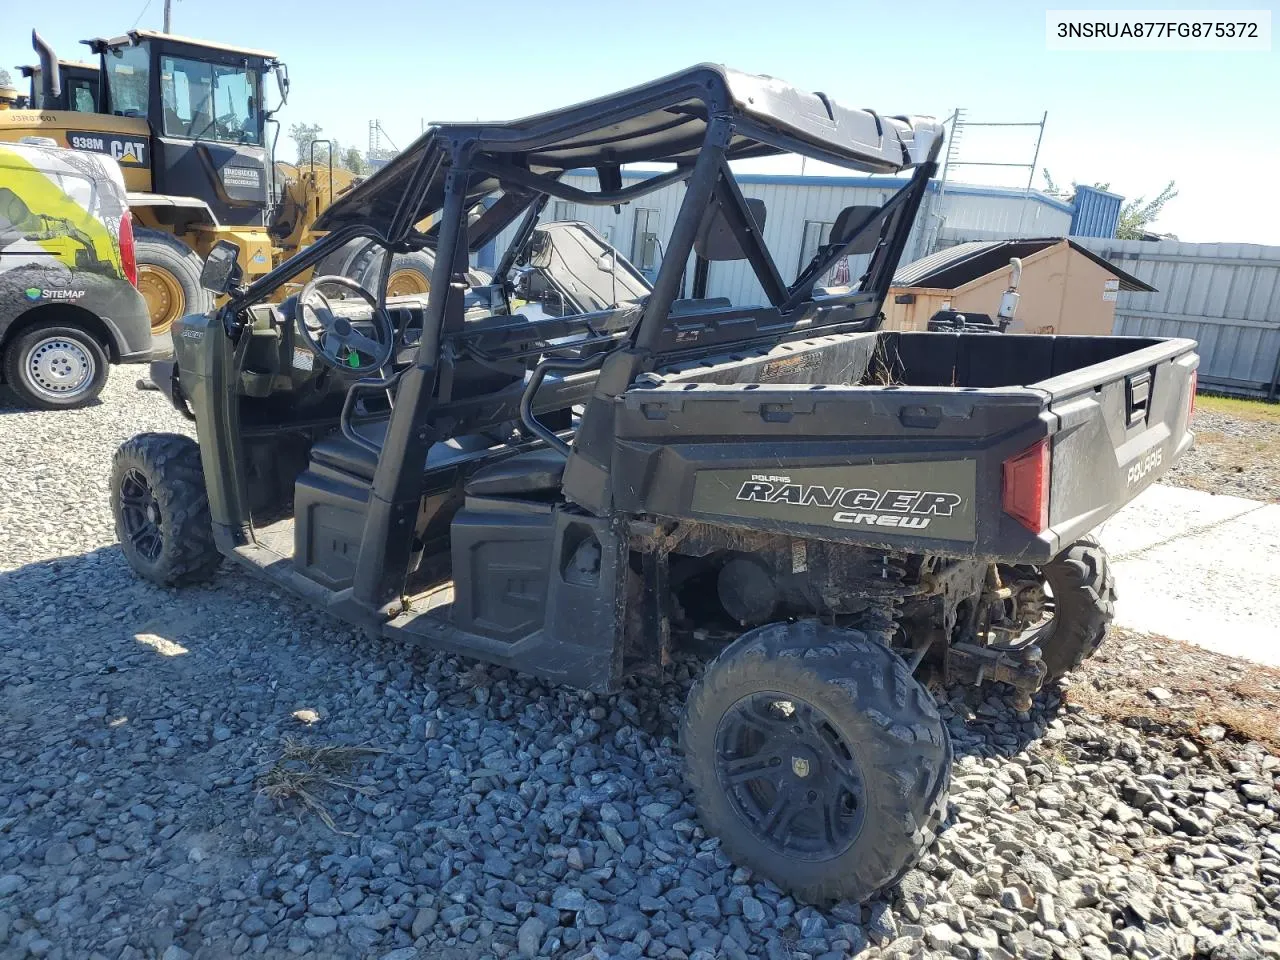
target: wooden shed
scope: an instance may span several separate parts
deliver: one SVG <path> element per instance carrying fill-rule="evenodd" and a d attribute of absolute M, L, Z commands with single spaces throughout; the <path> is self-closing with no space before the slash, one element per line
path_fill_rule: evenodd
<path fill-rule="evenodd" d="M 1020 258 L 1023 266 L 1019 290 L 1020 300 L 1012 333 L 1108 335 L 1113 332 L 1117 294 L 1121 291 L 1150 292 L 1156 289 L 1067 238 L 1043 238 L 962 243 L 900 267 L 883 308 L 886 316 L 885 329 L 926 330 L 929 319 L 941 309 L 995 315 L 1009 282 L 1011 258 Z"/>

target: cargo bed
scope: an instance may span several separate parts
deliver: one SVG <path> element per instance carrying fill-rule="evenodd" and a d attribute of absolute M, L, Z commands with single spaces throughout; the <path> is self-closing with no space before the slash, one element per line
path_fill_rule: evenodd
<path fill-rule="evenodd" d="M 1188 428 L 1197 359 L 1194 341 L 1115 337 L 1025 336 L 902 332 L 872 332 L 825 336 L 764 350 L 677 363 L 617 400 L 613 474 L 631 479 L 617 494 L 622 510 L 922 553 L 1043 561 L 1103 521 L 1161 475 L 1193 440 Z"/>

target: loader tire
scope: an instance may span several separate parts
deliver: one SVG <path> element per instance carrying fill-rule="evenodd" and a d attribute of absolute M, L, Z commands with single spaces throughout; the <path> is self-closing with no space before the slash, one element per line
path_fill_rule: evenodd
<path fill-rule="evenodd" d="M 727 855 L 800 898 L 816 903 L 839 899 L 862 900 L 898 882 L 933 842 L 946 815 L 952 756 L 950 739 L 930 694 L 913 676 L 900 656 L 858 631 L 804 621 L 764 625 L 741 636 L 713 661 L 690 693 L 680 731 L 687 776 L 703 826 L 720 838 Z"/>
<path fill-rule="evenodd" d="M 1054 600 L 1053 616 L 1032 639 L 1040 648 L 1047 671 L 1045 683 L 1055 681 L 1078 667 L 1098 650 L 1114 617 L 1116 596 L 1115 582 L 1105 550 L 1093 538 L 1081 538 L 1068 545 L 1058 556 L 1040 568 Z"/>
<path fill-rule="evenodd" d="M 177 434 L 145 433 L 132 437 L 118 448 L 112 462 L 111 483 L 112 508 L 117 538 L 131 567 L 141 576 L 162 586 L 177 586 L 200 582 L 212 576 L 221 558 L 215 545 L 198 444 L 191 438 Z"/>
<path fill-rule="evenodd" d="M 197 253 L 176 237 L 158 230 L 135 228 L 135 252 L 138 274 L 137 287 L 146 302 L 151 318 L 152 336 L 163 336 L 169 332 L 174 321 L 188 314 L 209 312 L 214 306 L 214 297 L 199 284 L 204 262 Z"/>

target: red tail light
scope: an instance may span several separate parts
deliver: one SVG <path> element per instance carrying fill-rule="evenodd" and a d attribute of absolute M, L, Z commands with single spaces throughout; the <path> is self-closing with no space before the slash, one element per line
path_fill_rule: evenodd
<path fill-rule="evenodd" d="M 126 210 L 121 219 L 119 231 L 119 241 L 124 274 L 131 284 L 137 286 L 137 272 L 134 237 L 131 214 Z"/>
<path fill-rule="evenodd" d="M 1050 451 L 1049 439 L 1045 438 L 1026 450 L 1004 461 L 1003 465 L 1002 504 L 1004 511 L 1034 533 L 1039 534 L 1048 527 L 1049 499 Z"/>
<path fill-rule="evenodd" d="M 1191 418 L 1194 413 L 1196 404 L 1196 398 L 1198 387 L 1198 370 L 1193 370 L 1190 382 L 1190 394 L 1188 404 L 1188 424 Z"/>

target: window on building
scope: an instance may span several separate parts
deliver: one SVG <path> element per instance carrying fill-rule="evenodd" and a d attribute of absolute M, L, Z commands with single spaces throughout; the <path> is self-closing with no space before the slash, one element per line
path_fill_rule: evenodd
<path fill-rule="evenodd" d="M 631 254 L 630 258 L 635 266 L 642 271 L 651 271 L 657 268 L 660 261 L 659 244 L 659 210 L 638 207 L 635 211 Z"/>
<path fill-rule="evenodd" d="M 552 202 L 551 221 L 568 221 L 577 219 L 576 203 L 570 201 L 556 200 Z"/>

